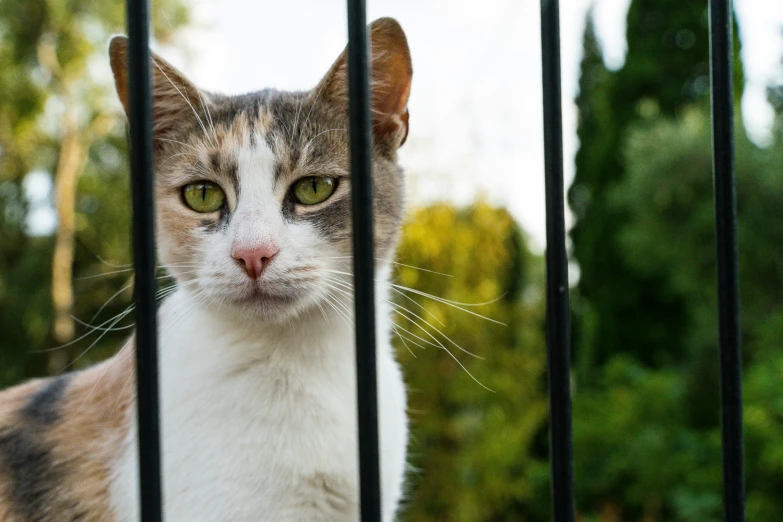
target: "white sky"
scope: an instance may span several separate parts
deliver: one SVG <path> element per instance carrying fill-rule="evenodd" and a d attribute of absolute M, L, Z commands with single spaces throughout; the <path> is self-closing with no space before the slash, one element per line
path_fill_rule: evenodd
<path fill-rule="evenodd" d="M 414 75 L 410 104 L 410 134 L 399 155 L 409 177 L 409 194 L 414 204 L 441 198 L 463 203 L 482 193 L 492 201 L 508 207 L 530 235 L 537 251 L 545 244 L 539 0 L 368 0 L 368 21 L 383 16 L 396 17 L 406 32 L 413 57 Z M 189 55 L 172 48 L 158 50 L 205 89 L 234 94 L 269 87 L 281 89 L 308 89 L 314 86 L 344 47 L 347 37 L 345 1 L 341 0 L 196 0 L 197 29 L 188 31 L 184 39 Z M 766 103 L 763 91 L 783 54 L 780 32 L 783 25 L 783 0 L 736 0 L 747 80 L 743 105 L 745 122 L 758 142 L 763 142 L 772 119 Z M 576 113 L 572 100 L 576 92 L 584 19 L 591 0 L 561 0 L 561 38 L 566 186 L 573 177 L 573 158 L 577 145 L 575 133 Z M 609 67 L 621 67 L 625 54 L 625 17 L 630 0 L 595 0 L 596 25 Z"/>

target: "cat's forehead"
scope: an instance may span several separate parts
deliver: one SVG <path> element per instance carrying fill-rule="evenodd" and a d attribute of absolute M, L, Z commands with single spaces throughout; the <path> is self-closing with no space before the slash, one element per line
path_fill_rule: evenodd
<path fill-rule="evenodd" d="M 344 116 L 309 93 L 289 93 L 268 90 L 246 95 L 213 98 L 203 116 L 187 129 L 183 129 L 182 144 L 196 151 L 199 163 L 196 168 L 203 170 L 233 171 L 232 175 L 243 175 L 238 160 L 241 152 L 250 149 L 269 149 L 274 160 L 276 178 L 291 174 L 303 175 L 332 173 L 339 174 L 346 172 L 348 167 L 347 123 Z"/>

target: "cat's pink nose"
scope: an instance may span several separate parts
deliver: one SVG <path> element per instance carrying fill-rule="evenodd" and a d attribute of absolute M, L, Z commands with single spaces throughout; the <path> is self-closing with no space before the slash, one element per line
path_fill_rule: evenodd
<path fill-rule="evenodd" d="M 258 279 L 271 260 L 279 251 L 275 244 L 268 243 L 248 248 L 239 248 L 233 251 L 232 256 L 251 279 Z"/>

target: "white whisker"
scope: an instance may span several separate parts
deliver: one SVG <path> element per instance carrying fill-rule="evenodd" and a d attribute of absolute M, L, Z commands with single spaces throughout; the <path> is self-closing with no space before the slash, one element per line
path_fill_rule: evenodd
<path fill-rule="evenodd" d="M 185 96 L 177 86 L 169 77 L 163 69 L 156 60 L 152 58 L 153 63 L 169 82 L 174 88 L 182 97 L 186 102 L 191 109 L 201 127 L 204 132 L 205 136 L 210 139 L 210 141 L 213 145 L 217 146 L 217 144 L 213 142 L 202 120 L 188 98 Z"/>

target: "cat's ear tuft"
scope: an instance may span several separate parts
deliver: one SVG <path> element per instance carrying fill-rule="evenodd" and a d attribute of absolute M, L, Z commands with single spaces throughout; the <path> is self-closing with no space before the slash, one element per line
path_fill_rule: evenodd
<path fill-rule="evenodd" d="M 155 54 L 151 53 L 151 65 L 153 109 L 153 130 L 156 137 L 161 137 L 180 127 L 185 120 L 197 117 L 196 108 L 201 109 L 210 102 L 207 94 L 202 92 L 174 67 Z M 118 35 L 111 39 L 109 45 L 109 55 L 117 92 L 127 115 L 129 112 L 128 61 L 128 37 Z M 161 144 L 156 143 L 156 148 Z"/>
<path fill-rule="evenodd" d="M 381 18 L 369 25 L 369 38 L 371 62 L 371 78 L 373 129 L 375 141 L 395 151 L 407 139 L 409 114 L 407 106 L 410 93 L 412 74 L 412 62 L 405 34 L 398 22 L 392 18 Z M 343 106 L 347 109 L 349 101 L 347 67 L 347 47 L 336 61 L 314 92 L 323 91 L 320 95 L 332 102 Z"/>

